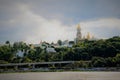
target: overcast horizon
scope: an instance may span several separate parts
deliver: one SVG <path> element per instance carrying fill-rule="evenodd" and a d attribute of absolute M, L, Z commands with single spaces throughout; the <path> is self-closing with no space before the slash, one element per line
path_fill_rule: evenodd
<path fill-rule="evenodd" d="M 55 42 L 60 39 L 61 40 L 74 40 L 75 37 L 76 39 L 76 28 L 78 24 L 80 24 L 82 31 L 82 36 L 86 35 L 88 31 L 89 32 L 97 38 L 101 39 L 108 38 L 115 36 L 120 36 L 120 0 L 0 0 L 0 43 L 6 43 L 4 42 L 8 40 L 11 42 L 23 41 L 27 43 L 38 43 L 41 41 L 45 41 L 51 43 L 51 42 Z"/>

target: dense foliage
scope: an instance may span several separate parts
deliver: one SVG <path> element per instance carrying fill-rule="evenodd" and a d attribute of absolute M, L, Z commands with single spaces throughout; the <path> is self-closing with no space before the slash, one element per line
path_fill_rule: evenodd
<path fill-rule="evenodd" d="M 120 37 L 116 36 L 115 37 L 104 40 L 98 40 L 94 41 L 84 40 L 74 45 L 73 46 L 72 48 L 64 47 L 55 48 L 56 52 L 57 53 L 47 53 L 45 49 L 41 49 L 40 47 L 32 48 L 30 46 L 23 42 L 16 42 L 11 46 L 10 42 L 8 41 L 6 41 L 6 44 L 0 46 L 0 64 L 11 63 L 35 62 L 53 61 L 89 61 L 89 66 L 94 67 L 120 67 Z M 24 56 L 22 57 L 16 55 L 18 54 L 16 54 L 18 50 L 24 51 Z M 58 41 L 59 45 L 61 45 L 61 40 Z"/>

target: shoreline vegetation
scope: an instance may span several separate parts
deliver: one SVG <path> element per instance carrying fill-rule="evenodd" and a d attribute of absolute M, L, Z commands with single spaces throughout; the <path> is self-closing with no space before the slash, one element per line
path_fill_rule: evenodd
<path fill-rule="evenodd" d="M 83 40 L 75 44 L 71 47 L 53 47 L 56 51 L 57 52 L 50 53 L 46 52 L 46 48 L 42 49 L 41 47 L 35 47 L 33 48 L 31 44 L 27 44 L 23 42 L 15 42 L 12 44 L 8 41 L 6 41 L 4 45 L 0 45 L 0 65 L 5 64 L 16 63 L 14 64 L 21 63 L 31 63 L 44 62 L 69 61 L 75 61 L 74 65 L 73 63 L 69 64 L 53 65 L 36 65 L 35 64 L 34 69 L 32 65 L 18 66 L 17 65 L 18 69 L 16 69 L 16 66 L 8 66 L 6 67 L 0 66 L 0 72 L 7 72 L 13 71 L 17 72 L 22 71 L 56 71 L 54 72 L 59 71 L 120 71 L 120 38 L 119 36 L 115 36 L 113 37 L 108 39 L 92 40 Z M 20 50 L 24 52 L 23 56 L 22 57 L 17 55 L 17 51 Z M 51 44 L 46 42 L 46 44 L 51 45 Z M 60 44 L 58 45 L 60 46 Z"/>
<path fill-rule="evenodd" d="M 33 69 L 29 69 L 25 68 L 27 69 L 17 70 L 10 69 L 6 70 L 0 70 L 0 73 L 18 73 L 31 72 L 120 72 L 120 67 L 111 67 L 107 68 L 109 67 L 103 67 L 105 68 L 98 67 L 100 68 L 83 68 L 69 69 L 64 69 L 66 68 L 62 69 L 48 68 L 39 68 Z"/>

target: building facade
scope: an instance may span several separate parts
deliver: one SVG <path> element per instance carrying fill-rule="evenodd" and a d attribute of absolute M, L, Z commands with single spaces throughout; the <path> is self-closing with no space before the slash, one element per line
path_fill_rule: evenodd
<path fill-rule="evenodd" d="M 80 24 L 78 24 L 77 28 L 77 32 L 75 40 L 75 43 L 77 43 L 82 40 L 82 37 Z"/>

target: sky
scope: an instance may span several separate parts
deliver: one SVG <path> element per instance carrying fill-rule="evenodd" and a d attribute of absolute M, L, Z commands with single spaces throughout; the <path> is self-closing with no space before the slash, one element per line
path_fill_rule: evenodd
<path fill-rule="evenodd" d="M 14 42 L 23 41 L 27 43 L 38 43 L 41 41 L 46 41 L 50 43 L 53 42 L 57 42 L 57 40 L 74 40 L 75 37 L 76 39 L 76 28 L 79 23 L 81 27 L 82 36 L 85 36 L 89 31 L 89 33 L 97 38 L 101 39 L 108 38 L 115 36 L 120 36 L 120 0 L 0 0 L 0 43 L 5 43 L 8 39 L 11 43 Z"/>

